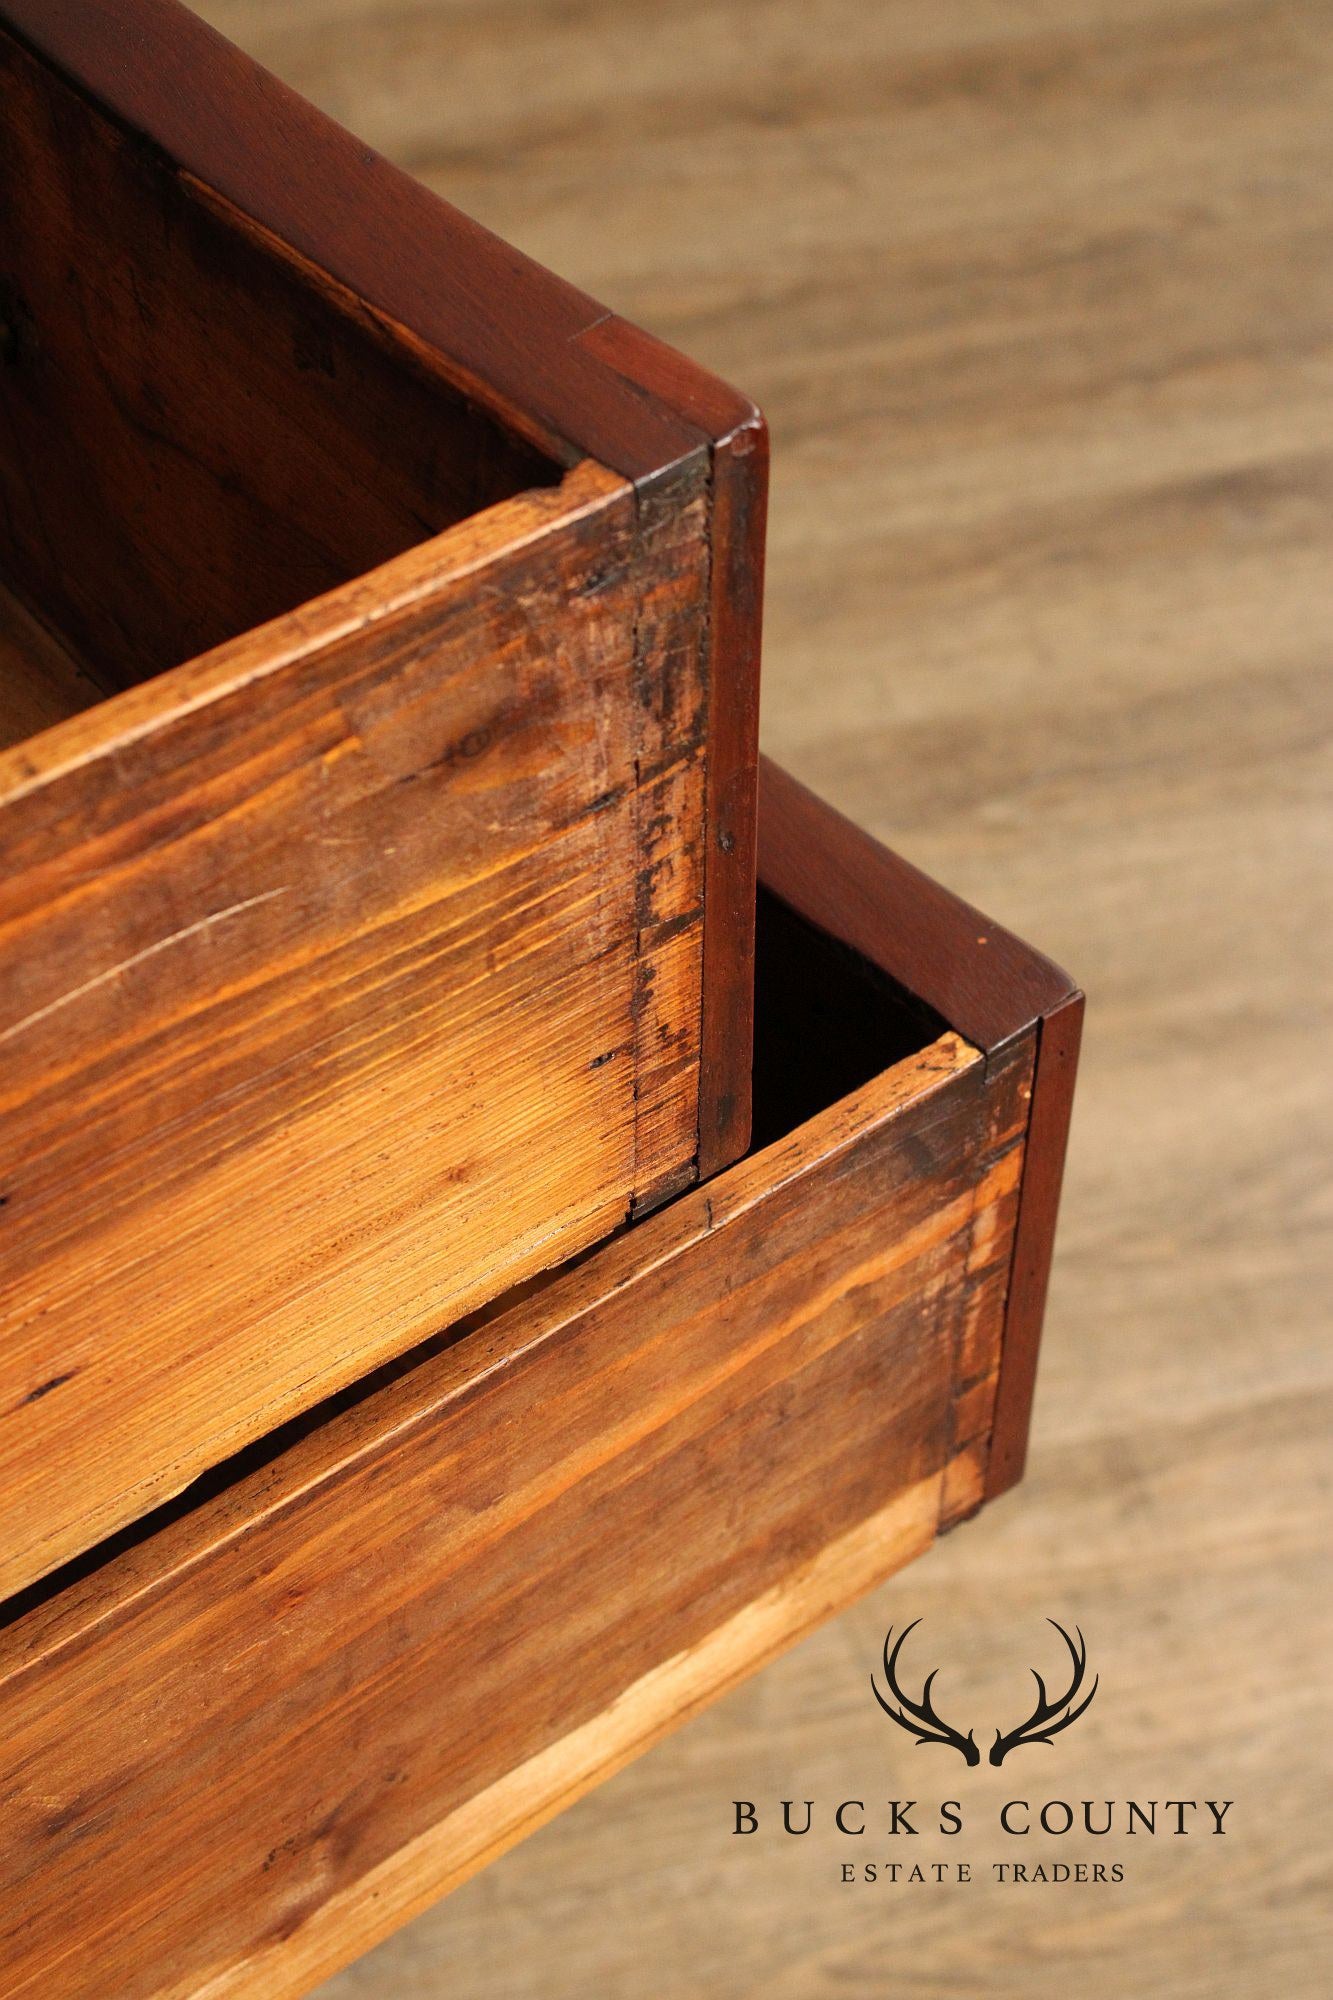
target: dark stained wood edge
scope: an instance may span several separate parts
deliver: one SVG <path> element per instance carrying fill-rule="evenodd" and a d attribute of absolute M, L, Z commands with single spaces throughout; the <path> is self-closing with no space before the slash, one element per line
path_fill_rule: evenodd
<path fill-rule="evenodd" d="M 806 919 L 841 940 L 884 971 L 974 1045 L 991 1054 L 1069 1001 L 1078 989 L 1059 967 L 866 834 L 766 757 L 760 760 L 759 817 L 759 872 L 767 887 Z"/>
<path fill-rule="evenodd" d="M 1084 1011 L 1083 993 L 1075 992 L 1040 1021 L 1022 1190 L 1011 1265 L 998 1386 L 983 1499 L 992 1500 L 1019 1482 L 1025 1467 L 1040 1343 L 1052 1259 Z"/>
<path fill-rule="evenodd" d="M 609 362 L 604 347 L 579 338 L 612 316 L 591 299 L 459 212 L 289 89 L 175 0 L 2 0 L 0 21 L 119 124 L 153 146 L 167 166 L 241 214 L 367 309 L 422 345 L 455 386 L 564 463 L 588 454 L 634 481 L 651 476 L 694 448 L 703 429 L 699 414 L 738 398 L 681 356 L 677 361 L 681 398 L 690 402 L 692 417 Z"/>
<path fill-rule="evenodd" d="M 715 376 L 613 314 L 441 200 L 282 84 L 175 0 L 0 0 L 0 22 L 211 202 L 303 264 L 309 276 L 402 338 L 446 380 L 563 465 L 589 455 L 643 490 L 706 445 L 712 460 L 708 785 L 698 1171 L 707 1174 L 739 1157 L 749 1138 L 758 683 L 768 459 L 766 426 L 755 406 Z"/>
<path fill-rule="evenodd" d="M 994 1498 L 1020 1481 L 1024 1468 L 1084 1009 L 1084 995 L 1060 968 L 864 833 L 767 758 L 760 759 L 759 876 L 765 886 L 812 923 L 856 950 L 991 1058 L 1022 1035 L 1037 1041 L 1022 1192 L 1009 1281 L 1000 1374 L 983 1498 Z"/>
<path fill-rule="evenodd" d="M 768 426 L 756 406 L 652 336 L 622 320 L 610 319 L 592 328 L 582 342 L 622 374 L 660 395 L 712 440 L 708 692 L 710 746 L 706 822 L 704 956 L 698 1166 L 704 1177 L 738 1159 L 750 1140 L 753 1035 L 754 925 L 760 664 L 769 460 Z"/>
<path fill-rule="evenodd" d="M 768 461 L 768 432 L 757 412 L 715 449 L 713 561 L 709 698 L 711 751 L 708 784 L 700 1097 L 700 1174 L 707 1176 L 740 1155 L 750 1140 L 754 994 L 754 900 L 756 879 L 759 693 Z"/>

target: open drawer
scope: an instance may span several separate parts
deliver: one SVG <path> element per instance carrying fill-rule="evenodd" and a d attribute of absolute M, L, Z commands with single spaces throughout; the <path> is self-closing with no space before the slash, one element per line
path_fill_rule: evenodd
<path fill-rule="evenodd" d="M 267 1441 L 124 1537 L 12 1605 L 0 1646 L 0 1991 L 54 1996 L 296 1995 L 357 1954 L 831 1612 L 875 1583 L 1020 1474 L 1077 1048 L 1082 999 L 1055 968 L 859 833 L 775 769 L 763 773 L 754 1148 L 741 1163 Z"/>
<path fill-rule="evenodd" d="M 747 401 L 477 228 L 286 91 L 172 0 L 0 0 L 0 1596 L 24 1585 L 373 1366 L 738 1156 L 748 1136 L 758 636 L 766 457 L 762 420 Z"/>

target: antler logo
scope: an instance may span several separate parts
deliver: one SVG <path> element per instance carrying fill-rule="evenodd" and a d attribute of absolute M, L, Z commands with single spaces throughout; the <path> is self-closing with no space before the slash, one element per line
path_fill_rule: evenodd
<path fill-rule="evenodd" d="M 931 1702 L 931 1689 L 939 1669 L 932 1670 L 925 1680 L 919 1702 L 914 1702 L 899 1686 L 897 1678 L 898 1658 L 906 1639 L 919 1623 L 919 1618 L 904 1628 L 890 1654 L 891 1626 L 885 1636 L 883 1660 L 885 1678 L 889 1689 L 901 1706 L 895 1707 L 881 1693 L 872 1674 L 871 1685 L 877 1701 L 886 1714 L 901 1727 L 916 1738 L 918 1745 L 930 1743 L 946 1745 L 957 1750 L 971 1767 L 980 1763 L 980 1754 L 971 1729 L 965 1737 L 937 1715 Z"/>
<path fill-rule="evenodd" d="M 1051 1743 L 1054 1737 L 1082 1715 L 1097 1692 L 1100 1676 L 1095 1676 L 1090 1690 L 1077 1706 L 1073 1705 L 1080 1692 L 1086 1671 L 1086 1645 L 1080 1628 L 1076 1627 L 1078 1646 L 1056 1620 L 1048 1619 L 1048 1623 L 1059 1633 L 1070 1653 L 1073 1671 L 1068 1690 L 1054 1701 L 1048 1699 L 1045 1683 L 1036 1669 L 1030 1670 L 1038 1691 L 1038 1701 L 1029 1717 L 1005 1735 L 998 1731 L 989 1755 L 990 1764 L 999 1766 L 1010 1751 L 1028 1744 Z"/>
<path fill-rule="evenodd" d="M 1043 1676 L 1035 1669 L 1031 1670 L 1039 1698 L 1030 1715 L 1008 1733 L 997 1729 L 988 1762 L 999 1767 L 1011 1750 L 1031 1744 L 1049 1743 L 1086 1711 L 1097 1691 L 1100 1676 L 1095 1676 L 1089 1692 L 1079 1701 L 1087 1665 L 1086 1641 L 1076 1625 L 1077 1644 L 1056 1620 L 1047 1619 L 1062 1638 L 1070 1654 L 1072 1673 L 1068 1690 L 1054 1701 L 1049 1698 Z M 883 1655 L 884 1678 L 896 1704 L 885 1697 L 872 1674 L 871 1684 L 877 1703 L 890 1718 L 922 1744 L 940 1744 L 957 1750 L 969 1767 L 979 1765 L 980 1753 L 971 1727 L 965 1735 L 941 1718 L 932 1704 L 931 1691 L 939 1670 L 934 1668 L 926 1677 L 919 1700 L 913 1700 L 898 1683 L 898 1660 L 906 1640 L 921 1620 L 916 1620 L 904 1628 L 890 1651 L 893 1627 L 886 1632 Z"/>

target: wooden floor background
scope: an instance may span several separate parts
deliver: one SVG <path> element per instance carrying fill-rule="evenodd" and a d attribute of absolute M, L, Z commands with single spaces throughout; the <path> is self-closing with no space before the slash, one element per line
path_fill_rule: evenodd
<path fill-rule="evenodd" d="M 766 746 L 868 827 L 1077 971 L 1091 1004 L 1027 1485 L 326 1988 L 323 2000 L 753 2000 L 881 2000 L 881 1996 L 1326 1996 L 1329 1991 L 1329 1465 L 1327 916 L 1329 672 L 1333 642 L 1333 8 L 1223 0 L 209 0 L 203 11 L 270 66 L 469 212 L 752 391 L 770 413 L 775 452 L 764 714 Z M 1119 1887 L 1000 1887 L 986 1879 L 998 1840 L 918 1841 L 916 1859 L 971 1857 L 982 1879 L 970 1887 L 840 1888 L 833 1841 L 730 1841 L 730 1798 L 942 1796 L 959 1789 L 952 1760 L 887 1739 L 865 1685 L 886 1622 L 922 1615 L 957 1714 L 1016 1713 L 1050 1613 L 1082 1622 L 1103 1683 L 1078 1731 L 1002 1771 L 960 1774 L 976 1809 L 1007 1796 L 1234 1798 L 1229 1837 L 1118 1844 L 1129 1874 Z"/>

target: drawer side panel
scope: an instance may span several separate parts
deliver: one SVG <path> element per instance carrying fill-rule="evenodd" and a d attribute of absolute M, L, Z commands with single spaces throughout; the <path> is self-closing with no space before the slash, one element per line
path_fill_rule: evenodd
<path fill-rule="evenodd" d="M 679 1202 L 524 1306 L 434 1359 L 273 1466 L 15 1628 L 0 1655 L 0 1750 L 5 1798 L 0 1955 L 8 1990 L 59 1994 L 300 1993 L 764 1659 L 927 1545 L 937 1529 L 957 1442 L 958 1368 L 990 1369 L 1004 1306 L 987 1273 L 1004 1259 L 1028 1113 L 1022 1067 L 996 1073 L 949 1035 L 782 1141 Z"/>
<path fill-rule="evenodd" d="M 0 806 L 0 1193 L 0 1594 L 7 1594 L 147 1509 L 243 1444 L 488 1298 L 612 1230 L 645 1181 L 688 1174 L 697 1146 L 700 897 L 690 829 L 704 749 L 697 645 L 704 501 L 681 492 L 665 532 L 645 547 L 631 488 L 598 468 L 582 467 L 563 486 L 496 510 L 524 533 L 491 548 L 486 516 L 385 569 L 359 623 L 322 633 L 318 606 L 69 725 L 97 746 L 16 787 Z M 386 612 L 387 578 L 415 578 L 404 606 Z M 121 707 L 138 725 L 112 732 Z"/>

